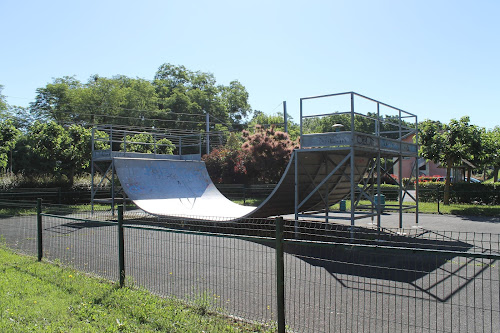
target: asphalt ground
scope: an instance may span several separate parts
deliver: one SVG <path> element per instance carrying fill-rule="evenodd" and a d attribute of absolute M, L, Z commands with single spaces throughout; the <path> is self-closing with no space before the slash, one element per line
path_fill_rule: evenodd
<path fill-rule="evenodd" d="M 296 332 L 500 332 L 500 312 L 499 269 L 498 261 L 461 255 L 436 255 L 431 253 L 351 247 L 285 244 L 285 285 L 287 325 Z M 276 320 L 276 280 L 274 243 L 264 240 L 246 240 L 169 231 L 164 228 L 149 226 L 147 230 L 135 225 L 125 229 L 125 251 L 127 283 L 146 288 L 161 296 L 173 296 L 238 317 L 263 322 Z M 118 277 L 117 225 L 44 217 L 44 257 L 70 265 L 78 269 L 116 281 Z M 499 218 L 478 218 L 420 214 L 418 227 L 414 222 L 414 214 L 404 214 L 403 224 L 407 231 L 402 233 L 401 237 L 426 237 L 426 241 L 457 242 L 465 246 L 469 253 L 493 253 L 498 251 Z M 7 217 L 0 220 L 0 233 L 8 245 L 25 253 L 36 254 L 36 217 Z M 399 225 L 398 214 L 383 214 L 382 227 L 390 229 Z M 371 218 L 356 220 L 358 228 L 373 227 Z M 350 221 L 335 220 L 349 227 Z"/>

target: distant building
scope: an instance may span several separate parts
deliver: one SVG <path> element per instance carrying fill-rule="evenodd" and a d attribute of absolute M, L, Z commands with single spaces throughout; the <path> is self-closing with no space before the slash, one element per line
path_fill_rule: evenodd
<path fill-rule="evenodd" d="M 431 161 L 427 161 L 423 158 L 419 158 L 417 162 L 418 162 L 418 168 L 419 176 L 427 176 L 446 177 L 446 168 L 442 166 Z M 452 168 L 451 176 L 454 181 L 463 181 L 465 178 L 465 171 L 467 167 L 473 168 L 477 168 L 472 163 L 464 159 L 463 160 L 463 165 L 459 167 Z M 411 174 L 415 161 L 413 158 L 403 157 L 402 166 L 402 178 L 409 178 L 415 175 L 411 175 Z M 399 163 L 395 163 L 393 167 L 393 173 L 399 180 Z M 403 138 L 403 142 L 413 142 L 415 134 L 410 134 Z"/>

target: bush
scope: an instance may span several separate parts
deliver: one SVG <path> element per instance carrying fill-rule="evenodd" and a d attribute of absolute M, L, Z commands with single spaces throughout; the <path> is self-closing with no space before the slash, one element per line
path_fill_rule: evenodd
<path fill-rule="evenodd" d="M 248 179 L 246 164 L 249 158 L 246 153 L 240 150 L 234 150 L 222 147 L 213 150 L 210 154 L 203 156 L 207 170 L 211 178 L 214 183 L 234 184 L 239 183 L 247 183 Z"/>
<path fill-rule="evenodd" d="M 397 185 L 383 184 L 380 185 L 381 193 L 385 196 L 385 200 L 388 201 L 394 201 L 398 200 L 399 196 L 399 186 Z M 375 186 L 375 190 L 376 192 L 376 188 Z"/>
<path fill-rule="evenodd" d="M 274 126 L 266 130 L 257 125 L 255 129 L 255 134 L 251 134 L 247 131 L 243 131 L 242 135 L 246 140 L 242 147 L 243 152 L 250 158 L 246 163 L 246 167 L 248 174 L 249 181 L 252 183 L 276 183 L 280 180 L 289 161 L 294 148 L 298 148 L 298 142 L 291 140 L 288 134 L 280 131 L 275 131 Z"/>
<path fill-rule="evenodd" d="M 452 183 L 450 187 L 450 203 L 472 203 L 488 205 L 495 205 L 500 204 L 500 183 L 492 183 L 488 184 L 482 183 L 473 183 L 460 182 L 456 183 Z M 422 202 L 437 202 L 438 196 L 440 200 L 443 200 L 445 183 L 443 182 L 429 182 L 425 183 L 419 183 L 419 200 Z"/>

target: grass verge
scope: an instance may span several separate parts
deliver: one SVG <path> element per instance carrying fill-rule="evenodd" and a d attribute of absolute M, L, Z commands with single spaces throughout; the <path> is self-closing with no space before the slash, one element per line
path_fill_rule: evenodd
<path fill-rule="evenodd" d="M 472 216 L 495 217 L 500 216 L 500 205 L 490 205 L 492 206 L 473 204 L 455 204 L 445 205 L 440 203 L 438 212 L 438 205 L 434 202 L 431 203 L 427 202 L 419 202 L 419 213 L 436 214 L 446 214 L 462 216 Z M 399 201 L 387 201 L 386 204 L 391 205 L 399 205 Z M 360 205 L 369 205 L 370 201 L 360 201 Z M 338 204 L 332 206 L 332 210 L 339 210 L 339 204 Z M 404 211 L 408 213 L 415 213 L 415 208 Z M 350 201 L 346 201 L 346 206 L 347 210 L 350 210 Z M 413 203 L 405 203 L 405 205 L 410 205 Z"/>
<path fill-rule="evenodd" d="M 120 288 L 113 284 L 97 278 L 93 278 L 74 270 L 43 262 L 38 262 L 33 258 L 16 254 L 0 245 L 0 332 L 155 332 L 159 331 L 172 332 L 271 332 L 267 328 L 240 322 L 219 315 L 202 312 L 195 307 L 188 307 L 179 301 L 156 297 L 145 291 L 126 287 Z"/>

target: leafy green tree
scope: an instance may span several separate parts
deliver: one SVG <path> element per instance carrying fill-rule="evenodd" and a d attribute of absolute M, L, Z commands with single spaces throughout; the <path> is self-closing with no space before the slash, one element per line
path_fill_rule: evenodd
<path fill-rule="evenodd" d="M 53 120 L 62 123 L 81 123 L 85 124 L 106 123 L 129 125 L 138 125 L 151 126 L 155 124 L 150 121 L 145 124 L 145 119 L 155 118 L 158 113 L 158 101 L 154 87 L 149 81 L 141 79 L 134 79 L 123 76 L 115 76 L 111 78 L 106 78 L 94 75 L 84 84 L 73 77 L 57 78 L 51 83 L 42 88 L 37 89 L 37 94 L 35 100 L 30 106 L 31 111 L 39 118 Z"/>
<path fill-rule="evenodd" d="M 480 129 L 476 126 L 469 124 L 469 117 L 465 116 L 458 120 L 452 119 L 449 124 L 443 124 L 436 121 L 426 120 L 419 125 L 419 140 L 420 148 L 419 152 L 421 156 L 436 163 L 441 163 L 447 170 L 446 177 L 444 199 L 444 205 L 450 204 L 450 186 L 451 168 L 463 165 L 463 159 L 472 160 L 481 154 L 481 136 Z"/>
<path fill-rule="evenodd" d="M 230 82 L 229 86 L 218 86 L 221 93 L 222 102 L 224 107 L 225 112 L 229 118 L 231 124 L 240 125 L 243 121 L 243 120 L 249 116 L 251 112 L 251 108 L 248 102 L 249 95 L 244 86 L 238 81 L 235 80 Z"/>
<path fill-rule="evenodd" d="M 9 155 L 14 147 L 19 138 L 22 132 L 16 128 L 12 120 L 8 119 L 0 120 L 0 168 L 5 170 L 8 166 L 9 159 Z"/>
<path fill-rule="evenodd" d="M 2 86 L 4 85 L 0 85 L 0 115 L 3 115 L 8 109 L 8 103 L 6 102 L 6 98 L 2 93 L 4 87 Z"/>
<path fill-rule="evenodd" d="M 42 122 L 37 122 L 30 128 L 29 139 L 29 145 L 36 154 L 50 162 L 51 170 L 67 177 L 72 186 L 75 174 L 88 168 L 91 157 L 91 143 L 91 130 L 78 125 L 72 125 L 67 129 L 53 121 L 44 123 Z"/>
<path fill-rule="evenodd" d="M 169 139 L 163 138 L 156 140 L 151 134 L 145 133 L 139 133 L 134 135 L 127 135 L 125 138 L 124 143 L 121 144 L 121 149 L 130 152 L 148 153 L 167 154 L 171 155 L 174 151 L 175 147 Z"/>
<path fill-rule="evenodd" d="M 285 128 L 284 125 L 284 117 L 282 112 L 270 115 L 265 114 L 261 111 L 254 111 L 253 116 L 248 125 L 248 130 L 253 133 L 255 128 L 258 125 L 265 128 L 273 127 L 275 131 L 280 131 L 284 132 Z M 300 133 L 300 129 L 299 125 L 295 123 L 291 117 L 289 116 L 287 120 L 288 124 L 288 133 L 291 140 L 295 140 L 299 137 Z"/>
<path fill-rule="evenodd" d="M 158 70 L 153 81 L 119 75 L 108 78 L 92 75 L 86 83 L 69 76 L 55 79 L 44 87 L 38 89 L 35 101 L 30 104 L 30 110 L 38 120 L 55 120 L 61 124 L 68 123 L 93 124 L 98 123 L 108 123 L 126 125 L 201 130 L 205 128 L 205 113 L 209 113 L 213 119 L 234 127 L 239 127 L 252 112 L 248 100 L 248 93 L 243 85 L 237 81 L 233 81 L 228 85 L 218 85 L 213 74 L 189 70 L 183 66 L 164 64 Z"/>
<path fill-rule="evenodd" d="M 213 74 L 199 71 L 192 71 L 183 66 L 177 66 L 166 63 L 159 67 L 153 82 L 159 99 L 159 109 L 166 112 L 165 117 L 174 123 L 176 128 L 197 129 L 203 129 L 205 119 L 194 116 L 207 113 L 221 122 L 236 127 L 240 126 L 246 117 L 252 112 L 248 100 L 248 93 L 243 85 L 237 81 L 233 81 L 227 86 L 216 84 L 216 80 Z"/>
<path fill-rule="evenodd" d="M 31 112 L 39 119 L 48 120 L 55 120 L 59 122 L 70 121 L 78 121 L 80 116 L 79 114 L 81 111 L 75 109 L 75 104 L 77 97 L 75 92 L 81 89 L 83 84 L 74 77 L 65 76 L 65 77 L 55 79 L 44 87 L 36 90 L 37 95 L 34 102 L 30 103 Z"/>
<path fill-rule="evenodd" d="M 494 182 L 498 182 L 498 173 L 500 169 L 500 126 L 496 126 L 490 130 L 484 130 L 481 136 L 483 144 L 483 151 L 481 163 L 485 169 L 488 165 L 493 167 L 493 172 Z"/>

